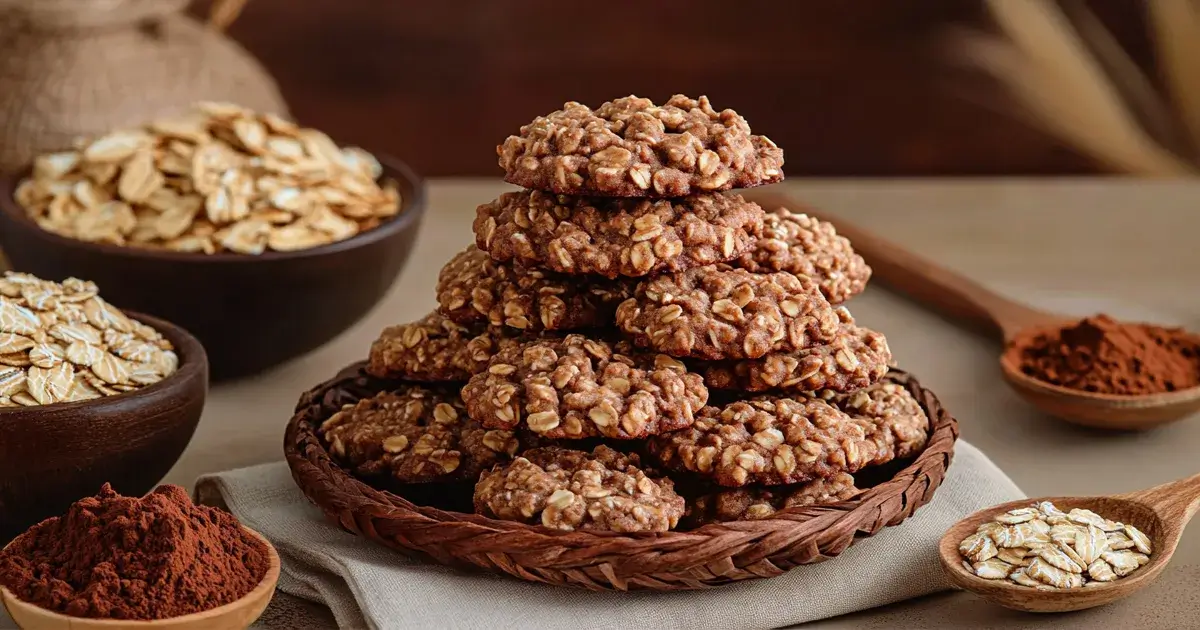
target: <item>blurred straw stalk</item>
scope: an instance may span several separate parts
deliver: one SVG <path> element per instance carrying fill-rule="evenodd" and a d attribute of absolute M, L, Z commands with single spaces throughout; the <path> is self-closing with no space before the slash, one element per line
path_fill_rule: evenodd
<path fill-rule="evenodd" d="M 996 79 L 1016 104 L 1020 117 L 1119 172 L 1146 177 L 1200 176 L 1200 0 L 1146 0 L 1147 21 L 1160 75 L 1156 83 L 1141 69 L 1082 0 L 984 0 L 997 26 L 997 33 L 965 32 L 954 39 L 957 52 Z"/>

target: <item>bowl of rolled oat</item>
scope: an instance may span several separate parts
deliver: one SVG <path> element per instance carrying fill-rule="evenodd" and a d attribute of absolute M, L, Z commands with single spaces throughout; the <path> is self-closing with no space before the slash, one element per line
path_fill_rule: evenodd
<path fill-rule="evenodd" d="M 56 279 L 84 275 L 105 287 L 113 303 L 177 323 L 198 337 L 208 352 L 215 381 L 258 373 L 317 348 L 356 322 L 381 299 L 408 259 L 425 206 L 424 183 L 406 164 L 353 147 L 341 147 L 322 132 L 226 103 L 199 103 L 191 114 L 81 141 L 72 149 L 39 156 L 28 170 L 7 182 L 0 196 L 0 244 L 14 268 Z"/>
<path fill-rule="evenodd" d="M 53 283 L 25 273 L 7 272 L 0 279 L 0 543 L 36 522 L 62 512 L 78 497 L 87 495 L 107 481 L 126 495 L 141 495 L 156 485 L 181 456 L 199 421 L 207 394 L 208 366 L 206 354 L 198 340 L 183 329 L 158 318 L 117 309 L 101 296 L 97 284 L 75 278 Z"/>

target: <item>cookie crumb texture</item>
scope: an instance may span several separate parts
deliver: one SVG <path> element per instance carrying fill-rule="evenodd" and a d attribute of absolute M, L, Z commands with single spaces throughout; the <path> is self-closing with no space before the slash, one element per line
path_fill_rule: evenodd
<path fill-rule="evenodd" d="M 833 225 L 802 213 L 794 213 L 784 208 L 764 214 L 764 228 L 761 237 L 754 248 L 736 260 L 735 265 L 752 273 L 788 272 L 793 274 L 810 276 L 817 282 L 823 294 L 831 304 L 840 304 L 861 293 L 871 277 L 872 271 L 863 258 L 855 252 L 847 238 L 838 235 Z"/>
<path fill-rule="evenodd" d="M 106 482 L 97 495 L 76 501 L 64 515 L 44 520 L 11 542 L 0 554 L 0 583 L 23 601 L 54 612 L 76 617 L 122 620 L 161 620 L 205 611 L 237 601 L 258 586 L 270 566 L 269 551 L 260 540 L 245 531 L 232 514 L 212 507 L 195 505 L 182 487 L 164 484 L 143 497 L 122 497 Z"/>
<path fill-rule="evenodd" d="M 927 442 L 930 422 L 920 404 L 907 389 L 895 383 L 884 382 L 848 394 L 836 395 L 828 391 L 820 393 L 834 405 L 850 416 L 863 430 L 868 441 L 867 452 L 873 464 L 881 464 L 894 459 L 911 457 L 924 448 Z"/>
<path fill-rule="evenodd" d="M 638 277 L 656 273 L 676 271 L 732 260 L 755 247 L 763 227 L 763 210 L 758 205 L 733 194 L 706 194 L 674 199 L 613 199 L 560 196 L 538 191 L 505 193 L 495 200 L 478 206 L 473 226 L 477 245 L 497 261 L 514 261 L 567 274 L 590 274 L 613 278 L 620 276 Z"/>
<path fill-rule="evenodd" d="M 699 268 L 652 278 L 639 284 L 635 296 L 619 305 L 617 323 L 638 345 L 674 356 L 712 360 L 727 359 L 756 359 L 768 354 L 794 352 L 835 341 L 842 326 L 855 323 L 847 310 L 830 306 L 810 277 L 785 273 L 757 274 L 724 266 Z"/>
<path fill-rule="evenodd" d="M 605 437 L 619 439 L 637 439 L 686 427 L 693 422 L 693 412 L 706 405 L 708 394 L 700 375 L 688 372 L 682 363 L 663 355 L 625 353 L 626 348 L 576 335 L 569 335 L 562 340 L 535 341 L 514 349 L 505 350 L 494 358 L 486 371 L 473 377 L 463 390 L 463 397 L 470 415 L 487 427 L 511 430 L 523 425 L 534 433 L 547 438 L 566 438 Z"/>
<path fill-rule="evenodd" d="M 360 476 L 368 478 L 388 478 L 407 483 L 443 481 L 474 480 L 482 470 L 512 457 L 519 449 L 519 442 L 513 431 L 486 429 L 469 417 L 455 387 L 437 388 L 408 384 L 393 392 L 385 392 L 345 407 L 323 422 L 319 431 L 333 456 Z"/>
<path fill-rule="evenodd" d="M 475 489 L 474 501 L 478 513 L 494 518 L 540 524 L 558 530 L 596 530 L 620 532 L 663 532 L 674 527 L 684 512 L 684 499 L 675 493 L 671 479 L 649 477 L 641 467 L 637 454 L 625 455 L 601 444 L 591 453 L 553 447 L 532 449 L 510 463 L 483 474 Z"/>
<path fill-rule="evenodd" d="M 697 497 L 689 503 L 685 517 L 681 521 L 681 527 L 693 528 L 709 523 L 769 518 L 784 509 L 836 503 L 850 499 L 860 493 L 852 476 L 845 473 L 838 473 L 832 477 L 795 485 L 768 487 L 758 487 L 718 491 Z"/>
<path fill-rule="evenodd" d="M 417 321 L 385 328 L 371 346 L 367 372 L 376 378 L 397 379 L 427 382 L 465 382 L 473 375 L 484 370 L 491 357 L 503 349 L 520 345 L 515 334 L 506 333 L 503 329 L 461 325 L 435 312 Z"/>
<path fill-rule="evenodd" d="M 875 331 L 851 325 L 844 325 L 834 341 L 792 353 L 769 354 L 759 359 L 734 360 L 705 363 L 702 368 L 705 382 L 710 388 L 756 392 L 779 390 L 798 392 L 824 390 L 848 392 L 867 387 L 877 382 L 887 374 L 892 357 L 885 336 Z"/>
<path fill-rule="evenodd" d="M 843 473 L 853 473 L 869 465 L 877 465 L 916 453 L 927 440 L 928 418 L 907 391 L 891 383 L 840 398 L 829 394 L 829 399 L 801 396 L 793 398 L 768 396 L 732 403 L 721 408 L 709 406 L 701 410 L 690 428 L 654 438 L 649 447 L 666 468 L 691 471 L 711 478 L 719 485 L 738 488 L 752 483 L 777 485 L 806 482 Z"/>
<path fill-rule="evenodd" d="M 494 327 L 504 326 L 525 331 L 550 330 L 569 330 L 612 326 L 617 305 L 632 294 L 633 284 L 624 281 L 584 276 L 569 276 L 534 268 L 496 262 L 474 245 L 458 254 L 440 271 L 437 287 L 437 297 L 441 312 L 459 324 L 488 324 Z"/>
<path fill-rule="evenodd" d="M 505 180 L 518 186 L 563 194 L 620 197 L 679 197 L 699 192 L 711 192 L 750 187 L 782 181 L 783 151 L 765 136 L 753 135 L 747 121 L 733 110 L 716 111 L 705 96 L 694 99 L 677 94 L 661 107 L 648 99 L 632 96 L 615 99 L 593 110 L 577 102 L 567 102 L 562 109 L 535 119 L 497 147 L 499 166 L 505 170 Z"/>

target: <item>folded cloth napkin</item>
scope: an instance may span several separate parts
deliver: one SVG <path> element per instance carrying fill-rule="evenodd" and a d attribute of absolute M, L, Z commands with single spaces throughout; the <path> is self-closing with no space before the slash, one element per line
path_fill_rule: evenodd
<path fill-rule="evenodd" d="M 958 519 L 978 509 L 1024 496 L 1014 483 L 979 450 L 959 440 L 951 468 L 933 500 L 904 523 L 858 542 L 834 560 L 796 569 L 777 578 L 751 581 L 702 591 L 664 593 L 648 592 L 595 592 L 529 583 L 507 577 L 459 571 L 410 558 L 334 526 L 301 494 L 284 463 L 269 464 L 202 477 L 197 483 L 197 494 L 203 501 L 222 503 L 250 527 L 264 534 L 278 549 L 283 562 L 280 590 L 327 605 L 342 628 L 471 629 L 536 628 L 557 629 L 775 628 L 852 612 L 949 589 L 938 564 L 936 545 L 943 532 Z"/>

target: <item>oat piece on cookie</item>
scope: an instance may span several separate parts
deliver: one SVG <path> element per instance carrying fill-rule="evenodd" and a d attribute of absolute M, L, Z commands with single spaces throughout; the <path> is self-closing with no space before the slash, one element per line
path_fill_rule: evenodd
<path fill-rule="evenodd" d="M 695 99 L 676 94 L 663 107 L 635 95 L 616 99 L 593 110 L 577 102 L 567 102 L 563 108 L 521 127 L 519 135 L 509 136 L 497 149 L 499 164 L 506 172 L 505 181 L 524 187 L 563 194 L 617 197 L 679 197 L 695 193 L 753 187 L 783 180 L 783 151 L 765 136 L 753 135 L 745 119 L 732 110 L 716 111 L 705 96 Z"/>
<path fill-rule="evenodd" d="M 456 388 L 405 384 L 394 391 L 382 393 L 346 406 L 321 424 L 319 433 L 335 459 L 353 470 L 356 475 L 371 478 L 389 478 L 404 483 L 473 480 L 484 470 L 497 463 L 508 460 L 518 451 L 519 443 L 514 431 L 486 429 L 468 416 Z"/>
<path fill-rule="evenodd" d="M 846 473 L 839 473 L 829 479 L 819 479 L 802 484 L 768 487 L 754 487 L 719 491 L 699 496 L 689 502 L 686 515 L 681 520 L 681 525 L 690 528 L 710 523 L 768 518 L 784 509 L 836 503 L 850 499 L 861 492 L 855 485 L 853 477 Z"/>
<path fill-rule="evenodd" d="M 637 454 L 625 455 L 601 444 L 591 453 L 554 447 L 532 449 L 522 454 L 511 463 L 483 473 L 475 489 L 474 501 L 478 513 L 494 518 L 540 524 L 558 530 L 597 530 L 621 532 L 666 531 L 674 527 L 684 511 L 684 500 L 675 491 L 671 479 L 650 477 L 641 467 Z"/>
<path fill-rule="evenodd" d="M 867 387 L 880 380 L 887 372 L 892 356 L 885 337 L 881 333 L 854 325 L 844 325 L 834 341 L 791 353 L 769 354 L 761 358 L 712 362 L 694 366 L 704 374 L 705 382 L 710 388 L 759 392 L 775 390 L 798 391 L 829 390 L 839 392 L 848 392 Z"/>
<path fill-rule="evenodd" d="M 709 477 L 721 486 L 740 487 L 750 484 L 777 485 L 806 482 L 843 472 L 852 473 L 871 462 L 865 456 L 866 434 L 863 427 L 843 412 L 821 399 L 799 396 L 795 398 L 766 397 L 734 402 L 720 408 L 709 405 L 700 411 L 691 427 L 654 438 L 650 443 L 651 452 L 669 469 L 691 471 Z"/>
<path fill-rule="evenodd" d="M 884 381 L 850 394 L 834 395 L 830 392 L 822 392 L 823 397 L 847 414 L 865 430 L 869 444 L 865 445 L 866 456 L 875 463 L 883 463 L 892 459 L 909 457 L 921 451 L 927 443 L 930 421 L 920 404 L 907 389 L 898 384 Z"/>
<path fill-rule="evenodd" d="M 693 413 L 706 405 L 708 393 L 699 375 L 688 372 L 682 363 L 663 355 L 624 352 L 625 347 L 572 334 L 561 340 L 543 340 L 504 350 L 492 360 L 486 371 L 473 376 L 462 392 L 469 414 L 487 427 L 513 429 L 522 426 L 545 438 L 566 438 L 605 437 L 619 439 L 637 439 L 686 427 L 693 421 Z"/>
<path fill-rule="evenodd" d="M 442 268 L 437 285 L 437 297 L 441 312 L 459 324 L 489 324 L 494 327 L 505 326 L 526 331 L 549 330 L 573 330 L 597 327 L 611 327 L 617 305 L 632 294 L 633 285 L 630 281 L 612 280 L 591 276 L 569 276 L 534 268 L 496 262 L 473 245 L 458 254 Z"/>
<path fill-rule="evenodd" d="M 537 191 L 508 192 L 477 208 L 474 226 L 477 246 L 499 262 L 514 261 L 567 274 L 592 274 L 612 278 L 675 271 L 731 260 L 754 247 L 761 232 L 763 212 L 758 205 L 734 194 L 705 194 L 667 200 L 617 199 L 559 196 Z"/>
<path fill-rule="evenodd" d="M 871 269 L 860 255 L 855 252 L 847 238 L 838 235 L 833 225 L 802 213 L 793 213 L 785 208 L 765 213 L 763 232 L 755 247 L 734 262 L 736 266 L 758 274 L 781 271 L 813 277 L 830 304 L 840 304 L 862 292 L 871 276 Z"/>
<path fill-rule="evenodd" d="M 433 382 L 465 382 L 473 375 L 483 370 L 492 356 L 504 348 L 515 347 L 520 344 L 517 333 L 479 325 L 465 326 L 458 324 L 435 312 L 417 321 L 385 328 L 371 346 L 367 372 L 378 378 Z"/>
<path fill-rule="evenodd" d="M 757 274 L 724 266 L 695 268 L 681 273 L 658 276 L 639 283 L 634 297 L 622 302 L 617 311 L 617 323 L 638 345 L 674 356 L 712 360 L 759 358 L 770 353 L 790 353 L 835 341 L 843 325 L 853 324 L 853 319 L 844 308 L 830 306 L 812 279 L 784 272 Z"/>

